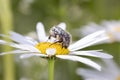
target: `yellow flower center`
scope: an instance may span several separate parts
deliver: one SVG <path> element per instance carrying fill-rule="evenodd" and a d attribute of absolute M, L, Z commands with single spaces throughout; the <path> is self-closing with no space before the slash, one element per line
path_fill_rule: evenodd
<path fill-rule="evenodd" d="M 114 28 L 115 31 L 120 32 L 120 26 L 118 26 Z"/>
<path fill-rule="evenodd" d="M 120 80 L 120 76 L 119 77 L 118 75 L 117 80 Z"/>
<path fill-rule="evenodd" d="M 40 42 L 42 43 L 38 43 L 35 47 L 40 50 L 42 54 L 47 54 L 46 51 L 46 50 L 51 49 L 55 49 L 56 51 L 55 55 L 65 55 L 69 53 L 69 50 L 66 48 L 62 47 L 61 43 L 56 43 L 44 42 Z"/>
<path fill-rule="evenodd" d="M 112 42 L 116 41 L 115 40 L 115 39 L 112 33 L 108 32 L 107 35 Z"/>

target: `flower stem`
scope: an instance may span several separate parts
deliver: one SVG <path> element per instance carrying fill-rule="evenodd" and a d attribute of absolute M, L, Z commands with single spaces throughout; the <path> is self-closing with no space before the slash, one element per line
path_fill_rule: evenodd
<path fill-rule="evenodd" d="M 1 28 L 0 26 L 2 33 L 7 35 L 9 31 L 11 31 L 13 27 L 13 18 L 12 13 L 11 6 L 10 2 L 13 2 L 10 0 L 0 0 L 0 18 Z M 14 64 L 14 60 L 13 55 L 4 55 L 3 60 L 3 72 L 4 70 L 3 75 L 4 80 L 15 80 L 15 75 L 14 71 L 15 73 Z M 7 46 L 3 46 L 3 51 L 10 51 L 11 49 L 11 48 Z M 3 39 L 6 41 L 11 41 L 5 38 Z"/>
<path fill-rule="evenodd" d="M 49 60 L 48 58 L 48 80 L 54 80 L 54 58 L 50 58 Z"/>

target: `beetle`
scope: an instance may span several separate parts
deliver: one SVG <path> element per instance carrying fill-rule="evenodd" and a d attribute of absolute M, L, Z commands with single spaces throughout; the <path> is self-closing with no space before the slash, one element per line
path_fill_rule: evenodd
<path fill-rule="evenodd" d="M 52 39 L 50 38 L 53 37 L 57 40 L 53 43 L 57 43 L 57 42 L 62 44 L 62 47 L 67 48 L 70 44 L 71 40 L 71 36 L 68 32 L 57 26 L 53 27 L 52 27 L 49 32 L 50 32 L 50 34 L 48 38 L 48 39 Z"/>

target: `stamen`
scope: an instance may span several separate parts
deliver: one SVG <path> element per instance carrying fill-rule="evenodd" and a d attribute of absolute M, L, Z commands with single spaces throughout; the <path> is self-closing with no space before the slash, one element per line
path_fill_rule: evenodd
<path fill-rule="evenodd" d="M 48 52 L 47 51 L 48 49 L 55 49 L 55 52 L 54 55 L 65 55 L 69 53 L 69 50 L 67 48 L 64 48 L 61 43 L 50 43 L 50 42 L 42 42 L 37 44 L 35 47 L 38 49 L 42 52 L 42 54 L 46 54 L 49 55 L 50 53 L 48 54 Z M 51 53 L 52 55 L 53 53 Z M 52 52 L 52 51 L 51 51 Z"/>

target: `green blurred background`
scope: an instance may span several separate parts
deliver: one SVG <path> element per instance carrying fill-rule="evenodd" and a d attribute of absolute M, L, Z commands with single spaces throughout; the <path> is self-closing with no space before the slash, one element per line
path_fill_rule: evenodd
<path fill-rule="evenodd" d="M 74 32 L 72 30 L 80 27 L 81 26 L 85 25 L 90 22 L 94 22 L 98 23 L 104 20 L 119 20 L 120 18 L 120 0 L 10 0 L 11 7 L 13 18 L 13 30 L 24 35 L 28 34 L 29 32 L 37 30 L 36 29 L 36 23 L 39 22 L 43 22 L 43 23 L 45 26 L 46 31 L 48 32 L 51 27 L 60 23 L 61 22 L 65 22 L 67 25 L 67 29 L 71 34 L 71 36 Z M 15 76 L 15 80 L 47 80 L 47 71 L 48 69 L 47 64 L 48 66 L 47 61 L 38 57 L 26 59 L 21 59 L 20 60 L 19 55 L 15 55 L 14 58 L 14 62 L 15 66 L 14 68 Z M 81 77 L 76 74 L 75 71 L 78 67 L 89 67 L 85 65 L 84 64 L 70 61 L 65 60 L 61 60 L 57 59 L 55 63 L 55 80 L 82 80 Z M 85 48 L 88 49 L 103 49 L 104 51 L 109 53 L 113 55 L 114 56 L 114 60 L 118 63 L 120 63 L 120 43 L 118 42 L 114 42 L 116 43 L 106 44 L 96 45 L 96 46 Z M 5 80 L 3 79 L 4 69 L 3 71 L 4 65 L 3 58 L 4 57 L 0 56 L 0 80 Z M 75 41 L 79 39 L 79 37 L 75 36 L 76 37 L 72 36 L 73 41 Z M 1 21 L 0 24 L 0 32 L 2 33 L 1 25 Z M 96 58 L 92 58 L 95 59 L 93 60 L 100 61 L 100 60 Z M 0 8 L 0 9 L 2 13 L 2 8 Z M 0 53 L 2 51 L 1 49 Z"/>

